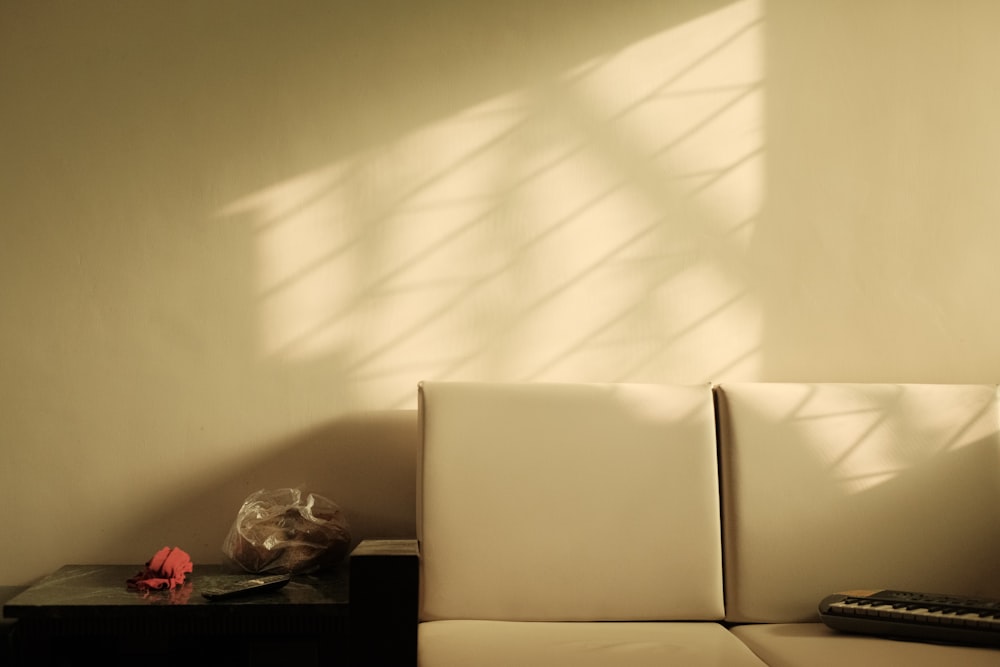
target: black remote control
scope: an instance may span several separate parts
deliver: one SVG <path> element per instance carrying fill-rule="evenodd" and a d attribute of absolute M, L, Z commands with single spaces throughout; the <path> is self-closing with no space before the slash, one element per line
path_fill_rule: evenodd
<path fill-rule="evenodd" d="M 222 577 L 214 577 L 207 581 L 199 588 L 203 596 L 210 600 L 220 600 L 255 593 L 276 590 L 286 585 L 290 581 L 292 574 L 279 574 L 254 577 L 239 576 L 226 578 Z"/>

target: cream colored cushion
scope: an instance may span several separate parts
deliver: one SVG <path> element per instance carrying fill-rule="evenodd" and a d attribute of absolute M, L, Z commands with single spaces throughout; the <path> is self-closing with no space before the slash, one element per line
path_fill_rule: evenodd
<path fill-rule="evenodd" d="M 710 386 L 430 383 L 421 384 L 419 397 L 422 443 L 417 525 L 421 548 L 421 619 L 574 620 L 692 620 L 721 618 L 723 612 L 719 507 L 713 400 Z"/>
<path fill-rule="evenodd" d="M 800 667 L 889 666 L 904 665 L 908 667 L 995 667 L 1000 664 L 1000 649 L 957 646 L 901 641 L 873 637 L 837 633 L 820 623 L 800 623 L 796 624 L 772 624 L 737 626 L 731 631 L 771 667 Z"/>
<path fill-rule="evenodd" d="M 736 621 L 815 621 L 817 604 L 825 595 L 843 590 L 891 588 L 929 592 L 1000 597 L 1000 447 L 996 388 L 991 385 L 785 384 L 723 384 L 718 386 L 725 530 L 727 618 Z"/>
<path fill-rule="evenodd" d="M 689 667 L 763 667 L 764 663 L 721 625 L 709 622 L 625 623 L 548 623 L 485 621 L 435 621 L 419 625 L 419 664 L 423 667 L 598 667 L 664 667 L 670 665 Z"/>

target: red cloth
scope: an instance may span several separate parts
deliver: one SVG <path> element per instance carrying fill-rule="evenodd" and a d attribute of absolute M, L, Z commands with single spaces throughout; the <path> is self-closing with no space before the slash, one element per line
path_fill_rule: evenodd
<path fill-rule="evenodd" d="M 141 591 L 171 589 L 184 583 L 186 574 L 192 571 L 193 565 L 188 554 L 179 548 L 163 547 L 147 562 L 144 570 L 127 580 L 127 588 Z"/>

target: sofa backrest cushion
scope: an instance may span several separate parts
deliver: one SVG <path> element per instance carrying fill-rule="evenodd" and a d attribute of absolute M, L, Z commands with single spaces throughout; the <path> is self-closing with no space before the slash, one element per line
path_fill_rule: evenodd
<path fill-rule="evenodd" d="M 817 604 L 825 595 L 843 590 L 892 588 L 937 593 L 1000 596 L 1000 446 L 996 387 L 989 385 L 788 384 L 719 384 L 718 388 L 723 496 L 727 620 L 780 622 L 817 620 Z"/>
<path fill-rule="evenodd" d="M 417 529 L 421 555 L 420 619 L 563 620 L 642 620 L 719 619 L 723 616 L 721 542 L 713 398 L 710 386 L 450 383 L 424 382 L 419 387 L 419 405 L 422 440 L 419 465 Z"/>

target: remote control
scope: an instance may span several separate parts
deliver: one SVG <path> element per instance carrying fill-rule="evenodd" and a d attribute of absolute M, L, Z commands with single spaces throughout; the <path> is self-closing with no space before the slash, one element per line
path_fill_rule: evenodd
<path fill-rule="evenodd" d="M 277 574 L 248 578 L 243 576 L 228 578 L 214 577 L 204 585 L 200 587 L 202 595 L 209 600 L 218 600 L 279 589 L 288 583 L 291 578 L 291 574 Z"/>

